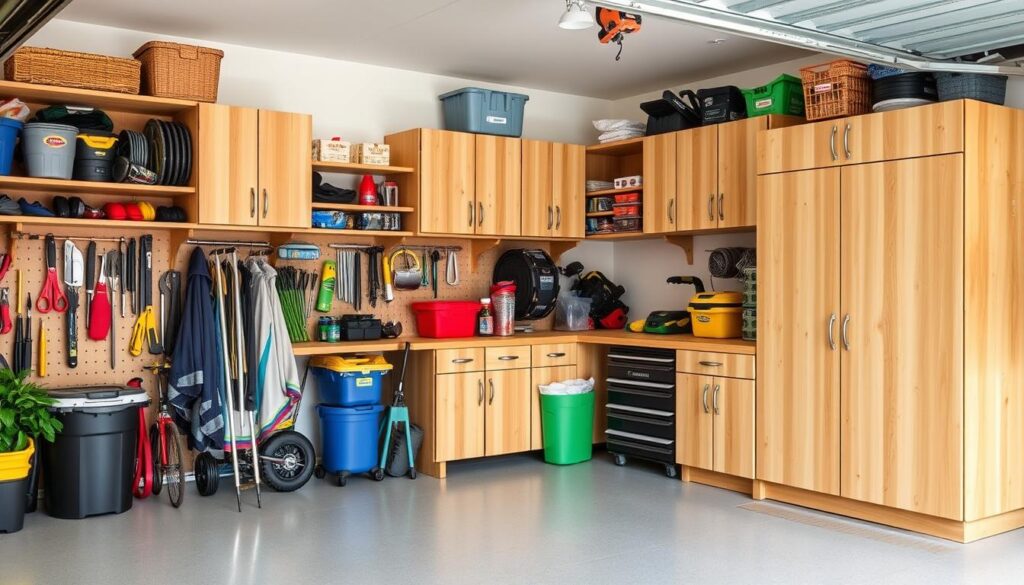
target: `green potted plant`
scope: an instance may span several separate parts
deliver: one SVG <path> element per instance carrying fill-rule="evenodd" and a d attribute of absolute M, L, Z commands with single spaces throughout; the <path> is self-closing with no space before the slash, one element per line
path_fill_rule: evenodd
<path fill-rule="evenodd" d="M 26 381 L 28 370 L 18 374 L 4 367 L 0 372 L 0 532 L 16 532 L 22 528 L 29 491 L 29 473 L 35 461 L 35 440 L 39 438 L 52 442 L 62 427 L 62 423 L 54 417 L 48 409 L 54 402 L 39 385 Z"/>

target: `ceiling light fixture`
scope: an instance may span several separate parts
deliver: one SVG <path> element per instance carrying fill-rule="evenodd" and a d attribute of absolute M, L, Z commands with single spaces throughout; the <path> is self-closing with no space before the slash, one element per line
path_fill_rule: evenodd
<path fill-rule="evenodd" d="M 725 43 L 727 39 L 720 38 L 717 38 L 707 41 L 708 44 L 715 45 L 720 45 Z"/>
<path fill-rule="evenodd" d="M 561 28 L 567 30 L 582 30 L 590 28 L 595 25 L 595 20 L 592 14 L 588 10 L 583 0 L 566 0 L 566 11 L 559 20 L 558 25 Z"/>

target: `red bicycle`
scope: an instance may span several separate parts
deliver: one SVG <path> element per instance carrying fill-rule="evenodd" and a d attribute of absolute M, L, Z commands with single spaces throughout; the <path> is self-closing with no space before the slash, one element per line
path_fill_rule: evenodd
<path fill-rule="evenodd" d="M 185 473 L 181 449 L 180 433 L 169 412 L 167 392 L 167 378 L 170 365 L 165 363 L 146 367 L 156 375 L 159 397 L 159 411 L 156 421 L 150 426 L 149 437 L 152 451 L 153 473 L 152 495 L 159 495 L 166 479 L 167 491 L 170 502 L 175 508 L 180 507 L 184 495 Z"/>

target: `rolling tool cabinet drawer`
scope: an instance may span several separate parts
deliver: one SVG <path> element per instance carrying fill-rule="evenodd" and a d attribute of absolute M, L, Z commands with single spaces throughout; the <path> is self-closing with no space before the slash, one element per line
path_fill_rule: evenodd
<path fill-rule="evenodd" d="M 647 409 L 610 403 L 606 405 L 607 423 L 609 429 L 666 439 L 675 439 L 675 414 L 670 411 L 663 411 L 652 409 Z"/>
<path fill-rule="evenodd" d="M 608 403 L 657 410 L 675 412 L 675 384 L 669 384 L 632 381 L 613 378 L 607 378 Z"/>
<path fill-rule="evenodd" d="M 576 350 L 576 343 L 565 343 L 563 344 L 554 344 L 536 345 L 532 346 L 532 367 L 548 367 L 572 365 L 577 365 Z"/>
<path fill-rule="evenodd" d="M 617 379 L 626 381 L 659 383 L 672 385 L 675 381 L 675 368 L 671 366 L 638 366 L 631 364 L 620 364 L 612 361 L 608 366 L 608 375 L 609 379 Z"/>
<path fill-rule="evenodd" d="M 755 379 L 755 356 L 750 355 L 684 350 L 679 350 L 677 354 L 676 365 L 679 372 L 685 373 L 747 379 Z"/>
<path fill-rule="evenodd" d="M 437 374 L 460 373 L 466 372 L 481 371 L 485 370 L 485 353 L 483 348 L 471 348 L 449 349 L 436 350 L 435 355 L 435 365 Z"/>
<path fill-rule="evenodd" d="M 486 369 L 490 371 L 524 368 L 531 368 L 531 350 L 530 346 L 510 346 L 506 347 L 488 347 L 485 351 L 485 357 Z"/>
<path fill-rule="evenodd" d="M 629 456 L 636 456 L 644 459 L 674 464 L 675 456 L 675 441 L 671 439 L 666 439 L 614 429 L 605 430 L 607 449 L 611 452 Z"/>

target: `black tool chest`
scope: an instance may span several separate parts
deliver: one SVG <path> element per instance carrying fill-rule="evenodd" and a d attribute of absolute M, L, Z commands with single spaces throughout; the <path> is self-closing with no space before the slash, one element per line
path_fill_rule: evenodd
<path fill-rule="evenodd" d="M 622 347 L 616 346 L 609 349 L 607 387 L 608 391 L 606 443 L 608 451 L 614 456 L 616 465 L 625 465 L 628 456 L 664 464 L 668 477 L 676 476 L 675 355 L 675 350 Z"/>

